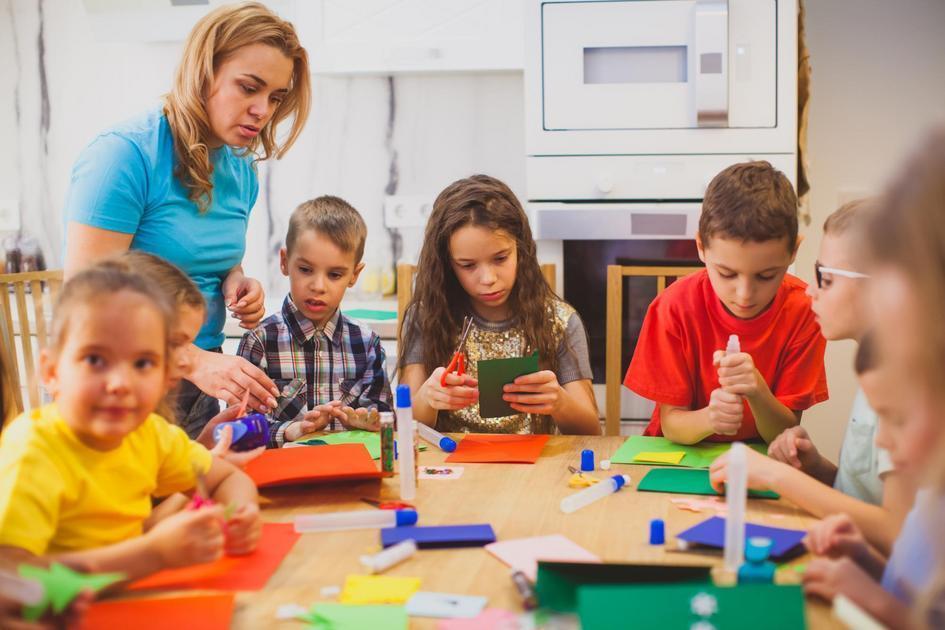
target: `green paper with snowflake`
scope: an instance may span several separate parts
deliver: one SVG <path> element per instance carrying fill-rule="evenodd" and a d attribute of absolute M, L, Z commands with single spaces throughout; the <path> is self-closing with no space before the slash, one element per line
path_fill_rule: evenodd
<path fill-rule="evenodd" d="M 31 621 L 37 620 L 48 612 L 57 615 L 65 611 L 68 607 L 81 592 L 87 590 L 95 593 L 126 578 L 122 573 L 86 574 L 78 573 L 59 563 L 53 563 L 47 568 L 24 564 L 18 567 L 18 572 L 21 577 L 39 582 L 44 589 L 44 597 L 37 605 L 24 607 L 23 612 L 24 619 Z"/>

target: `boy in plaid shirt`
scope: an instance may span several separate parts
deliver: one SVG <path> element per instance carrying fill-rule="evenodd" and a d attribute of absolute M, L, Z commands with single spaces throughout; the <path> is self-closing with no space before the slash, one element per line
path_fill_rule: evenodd
<path fill-rule="evenodd" d="M 342 315 L 339 307 L 346 290 L 354 285 L 365 264 L 361 262 L 366 238 L 366 226 L 360 214 L 344 200 L 331 196 L 322 196 L 300 205 L 291 215 L 285 246 L 280 251 L 280 268 L 290 281 L 290 294 L 285 298 L 281 311 L 264 319 L 256 329 L 244 335 L 237 353 L 267 373 L 281 390 L 296 377 L 306 383 L 297 396 L 271 421 L 269 447 L 278 447 L 339 421 L 344 428 L 377 430 L 377 413 L 368 414 L 369 408 L 391 411 L 391 392 L 385 364 L 385 354 L 378 334 Z"/>

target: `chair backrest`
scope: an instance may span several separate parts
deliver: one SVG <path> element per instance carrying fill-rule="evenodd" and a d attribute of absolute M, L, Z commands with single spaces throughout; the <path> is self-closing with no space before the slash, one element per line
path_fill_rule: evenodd
<path fill-rule="evenodd" d="M 38 352 L 47 347 L 49 336 L 49 327 L 55 302 L 62 285 L 63 275 L 61 270 L 0 275 L 0 361 L 6 377 L 13 390 L 13 404 L 20 413 L 26 409 L 22 394 L 24 376 L 30 409 L 41 405 L 40 389 L 38 375 Z M 4 401 L 5 406 L 11 402 Z"/>
<path fill-rule="evenodd" d="M 656 279 L 657 296 L 667 287 L 667 278 L 677 278 L 703 270 L 702 266 L 682 267 L 663 266 L 659 267 L 608 265 L 607 270 L 606 325 L 606 344 L 605 367 L 606 393 L 605 435 L 619 435 L 621 416 L 621 390 L 623 379 L 621 360 L 622 355 L 623 281 L 624 277 L 648 277 Z"/>

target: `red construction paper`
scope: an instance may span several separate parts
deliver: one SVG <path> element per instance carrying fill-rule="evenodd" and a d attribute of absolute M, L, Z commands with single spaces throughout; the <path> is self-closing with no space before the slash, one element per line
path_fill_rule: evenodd
<path fill-rule="evenodd" d="M 459 443 L 456 449 L 445 461 L 451 463 L 535 463 L 549 437 L 548 435 L 483 434 L 466 434 Z"/>
<path fill-rule="evenodd" d="M 269 450 L 247 464 L 245 471 L 260 488 L 269 486 L 365 479 L 380 479 L 382 475 L 363 444 L 349 444 L 325 445 Z"/>
<path fill-rule="evenodd" d="M 257 549 L 251 554 L 243 556 L 226 556 L 215 562 L 161 571 L 153 575 L 134 582 L 129 586 L 129 590 L 158 589 L 174 590 L 189 589 L 220 590 L 259 590 L 263 588 L 300 536 L 291 523 L 264 523 L 261 537 Z"/>
<path fill-rule="evenodd" d="M 137 630 L 165 630 L 170 627 L 179 630 L 197 629 L 204 630 L 226 630 L 230 627 L 234 606 L 234 594 L 215 594 L 209 595 L 140 599 L 128 599 L 98 602 L 92 604 L 79 623 L 78 630 L 113 630 L 117 628 L 133 628 Z"/>

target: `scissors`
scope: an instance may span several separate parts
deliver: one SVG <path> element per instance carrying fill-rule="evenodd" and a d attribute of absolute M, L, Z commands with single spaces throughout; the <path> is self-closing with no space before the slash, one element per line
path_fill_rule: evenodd
<path fill-rule="evenodd" d="M 383 510 L 387 510 L 416 509 L 412 504 L 400 501 L 380 501 L 368 498 L 360 498 L 361 501 L 367 504 Z"/>
<path fill-rule="evenodd" d="M 451 360 L 441 378 L 440 383 L 442 387 L 446 387 L 446 379 L 447 375 L 454 372 L 458 375 L 465 375 L 465 344 L 471 328 L 473 321 L 471 317 L 467 316 L 464 319 L 463 331 L 457 348 L 453 355 Z"/>

